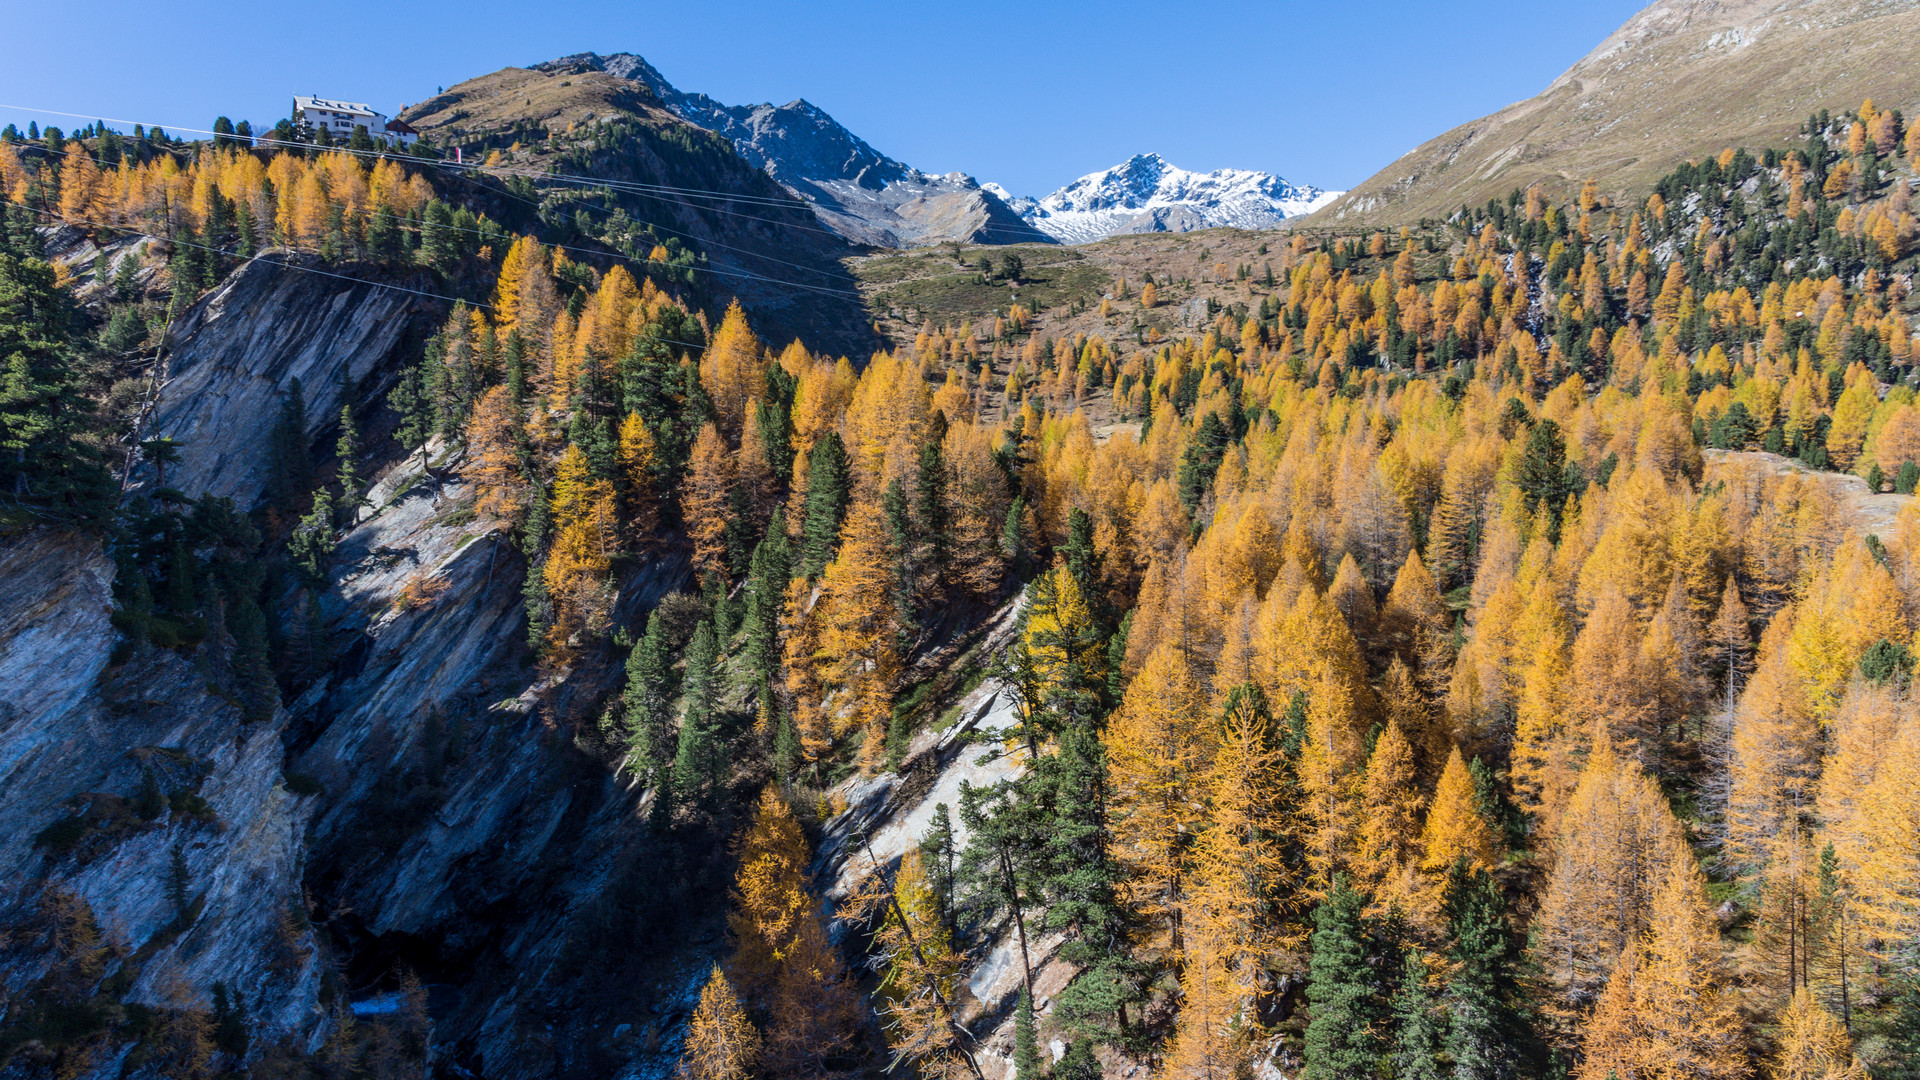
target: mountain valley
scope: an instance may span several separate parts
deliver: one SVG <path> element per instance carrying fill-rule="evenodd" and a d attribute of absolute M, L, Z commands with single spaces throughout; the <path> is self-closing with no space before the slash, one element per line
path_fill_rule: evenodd
<path fill-rule="evenodd" d="M 1920 88 L 1901 59 L 1920 0 L 1679 0 L 1640 12 L 1540 96 L 1441 135 L 1346 193 L 1239 168 L 1193 173 L 1147 152 L 1037 198 L 889 158 L 808 101 L 737 106 L 677 89 L 638 54 L 584 52 L 462 80 L 401 112 L 414 146 L 300 127 L 0 129 L 0 714 L 0 1080 L 879 1080 L 1911 1080 L 1920 1051 L 1920 357 Z"/>

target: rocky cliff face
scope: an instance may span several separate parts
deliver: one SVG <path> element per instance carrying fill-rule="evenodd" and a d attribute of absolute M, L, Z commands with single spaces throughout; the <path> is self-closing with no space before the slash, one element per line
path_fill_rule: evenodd
<path fill-rule="evenodd" d="M 303 387 L 309 424 L 322 429 L 337 419 L 343 402 L 357 405 L 384 392 L 403 362 L 412 358 L 435 319 L 445 316 L 445 302 L 421 295 L 431 283 L 423 277 L 391 279 L 366 267 L 338 277 L 305 272 L 321 265 L 312 257 L 271 251 L 259 261 L 245 263 L 170 331 L 165 368 L 144 437 L 169 436 L 186 444 L 182 464 L 167 477 L 168 485 L 190 493 L 234 498 L 244 509 L 260 498 L 272 460 L 267 449 L 283 397 L 297 378 Z"/>
<path fill-rule="evenodd" d="M 10 906 L 43 907 L 54 893 L 83 900 L 112 950 L 111 967 L 131 982 L 122 1000 L 147 1005 L 207 1007 L 210 988 L 219 982 L 243 1005 L 262 1039 L 310 1048 L 322 1029 L 316 945 L 306 923 L 302 894 L 305 826 L 314 801 L 289 792 L 282 779 L 284 715 L 248 725 L 204 664 L 148 645 L 116 650 L 118 636 L 110 625 L 112 564 L 93 541 L 51 531 L 12 538 L 0 547 L 0 573 L 10 585 L 0 597 L 0 792 L 0 878 L 14 884 Z M 30 994 L 54 958 L 42 950 L 10 949 L 0 956 L 0 983 L 10 995 Z"/>
<path fill-rule="evenodd" d="M 620 650 L 594 645 L 555 670 L 538 667 L 525 643 L 524 561 L 500 523 L 476 514 L 458 453 L 433 442 L 423 460 L 390 450 L 359 520 L 341 536 L 313 622 L 303 591 L 289 583 L 269 603 L 269 620 L 314 634 L 312 670 L 293 675 L 270 719 L 243 721 L 226 634 L 172 649 L 126 638 L 114 624 L 113 561 L 95 540 L 48 530 L 0 539 L 0 880 L 16 885 L 0 902 L 0 925 L 39 926 L 76 918 L 98 927 L 106 961 L 77 990 L 106 1009 L 212 1010 L 216 990 L 250 1031 L 250 1055 L 330 1053 L 349 1016 L 384 1023 L 407 976 L 425 983 L 429 1047 L 441 1073 L 516 1080 L 568 1076 L 666 1077 L 705 972 L 722 949 L 729 840 L 740 824 L 725 808 L 707 822 L 662 829 L 649 822 L 650 796 L 619 769 L 621 750 L 599 727 L 602 704 L 620 685 Z M 280 256 L 241 268 L 175 326 L 146 435 L 167 434 L 186 444 L 166 486 L 256 504 L 266 480 L 268 436 L 292 379 L 303 381 L 316 453 L 332 443 L 328 421 L 345 404 L 378 421 L 377 401 L 445 309 L 395 280 L 342 281 L 274 264 Z M 963 705 L 956 728 L 923 734 L 907 776 L 849 781 L 842 793 L 852 809 L 829 825 L 818 868 L 832 896 L 867 871 L 847 840 L 859 826 L 888 865 L 919 837 L 935 802 L 955 803 L 961 778 L 988 783 L 1019 768 L 1011 757 L 984 761 L 958 735 L 1005 725 L 1008 709 L 988 686 Z M 685 555 L 666 550 L 625 563 L 614 608 L 617 625 L 634 629 L 667 592 L 693 587 Z M 40 935 L 0 944 L 0 1002 L 43 994 L 62 958 Z M 66 1064 L 68 1073 L 102 1078 L 151 1070 L 151 1034 L 122 1023 L 115 1043 Z M 1004 1020 L 1012 957 L 1004 940 L 986 952 L 973 994 Z M 973 637 L 1006 635 L 1006 614 Z M 156 487 L 158 476 L 140 472 L 134 489 Z M 4 1077 L 36 1075 L 17 1061 Z"/>

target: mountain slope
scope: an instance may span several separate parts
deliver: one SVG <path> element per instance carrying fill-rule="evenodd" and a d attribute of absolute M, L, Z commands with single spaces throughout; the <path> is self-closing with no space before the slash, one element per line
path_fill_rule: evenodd
<path fill-rule="evenodd" d="M 1536 96 L 1455 128 L 1407 153 L 1315 216 L 1315 225 L 1383 224 L 1441 215 L 1541 182 L 1560 198 L 1592 176 L 1611 194 L 1638 194 L 1679 162 L 1736 146 L 1789 141 L 1810 112 L 1856 106 L 1868 96 L 1887 107 L 1912 107 L 1920 97 L 1920 69 L 1911 62 L 1912 44 L 1920 34 L 1920 0 L 1676 0 L 1645 8 Z"/>
<path fill-rule="evenodd" d="M 461 146 L 469 162 L 489 156 L 500 170 L 522 173 L 538 190 L 538 214 L 549 225 L 578 231 L 640 259 L 657 243 L 685 245 L 704 259 L 689 274 L 703 306 L 721 309 L 736 295 L 755 313 L 755 324 L 770 337 L 786 342 L 797 336 L 836 352 L 863 357 L 871 345 L 852 280 L 839 261 L 853 250 L 843 238 L 820 228 L 804 203 L 742 157 L 724 140 L 677 116 L 643 83 L 591 68 L 535 70 L 511 67 L 461 83 L 403 112 L 402 117 L 441 147 Z M 587 212 L 582 187 L 540 178 L 555 171 L 641 185 L 595 197 L 621 214 Z M 525 195 L 492 191 L 502 221 L 528 213 Z"/>
<path fill-rule="evenodd" d="M 625 52 L 606 56 L 586 52 L 534 65 L 531 70 L 549 73 L 598 74 L 642 85 L 668 110 L 685 121 L 728 139 L 742 158 L 812 205 L 822 223 L 839 235 L 859 244 L 897 248 L 951 241 L 975 243 L 1045 242 L 1047 237 L 1021 220 L 997 197 L 965 174 L 929 175 L 880 153 L 811 102 L 799 99 L 784 105 L 728 106 L 704 94 L 679 91 L 642 57 Z"/>
<path fill-rule="evenodd" d="M 1015 199 L 993 184 L 987 188 L 1005 198 L 1022 218 L 1051 237 L 1066 243 L 1087 243 L 1120 233 L 1183 232 L 1222 226 L 1254 230 L 1272 228 L 1290 218 L 1311 212 L 1340 194 L 1289 182 L 1270 173 L 1233 169 L 1196 173 L 1175 167 L 1155 153 L 1141 154 L 1109 169 L 1087 175 L 1041 199 Z"/>

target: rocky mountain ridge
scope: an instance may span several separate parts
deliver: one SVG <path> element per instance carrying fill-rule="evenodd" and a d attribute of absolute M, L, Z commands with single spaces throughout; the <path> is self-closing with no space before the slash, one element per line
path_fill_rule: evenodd
<path fill-rule="evenodd" d="M 1408 152 L 1317 213 L 1312 224 L 1347 228 L 1439 217 L 1534 184 L 1543 184 L 1552 198 L 1565 199 L 1591 177 L 1613 196 L 1641 195 L 1662 175 L 1685 160 L 1718 154 L 1723 148 L 1777 146 L 1796 140 L 1799 127 L 1812 112 L 1852 108 L 1868 97 L 1888 107 L 1912 107 L 1920 98 L 1920 68 L 1910 62 L 1910 44 L 1920 32 L 1920 0 L 1678 0 L 1653 4 L 1638 13 L 1537 95 L 1447 131 Z"/>
<path fill-rule="evenodd" d="M 995 183 L 986 188 L 1004 199 L 1027 222 L 1061 243 L 1085 243 L 1120 234 L 1190 231 L 1222 227 L 1255 230 L 1272 229 L 1293 218 L 1312 212 L 1343 194 L 1291 182 L 1271 173 L 1229 168 L 1200 173 L 1177 168 L 1155 153 L 1144 153 L 1111 168 L 1089 174 L 1040 199 L 1012 196 Z"/>
<path fill-rule="evenodd" d="M 813 104 L 799 98 L 785 105 L 728 106 L 702 93 L 686 93 L 673 86 L 645 58 L 629 53 L 583 53 L 532 65 L 534 71 L 598 71 L 643 85 L 671 112 L 692 124 L 725 137 L 742 157 L 811 205 L 823 225 L 857 244 L 899 248 L 953 241 L 972 243 L 1046 242 L 1047 237 L 1022 221 L 992 192 L 964 174 L 929 175 L 882 154 Z"/>

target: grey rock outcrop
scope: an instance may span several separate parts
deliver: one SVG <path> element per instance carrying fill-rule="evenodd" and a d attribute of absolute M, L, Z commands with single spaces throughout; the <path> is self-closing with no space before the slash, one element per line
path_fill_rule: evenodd
<path fill-rule="evenodd" d="M 35 887 L 16 901 L 31 904 L 43 890 L 57 889 L 83 900 L 134 979 L 125 1001 L 161 1005 L 208 1006 L 208 990 L 217 981 L 243 1003 L 263 1039 L 308 1044 L 321 1030 L 315 945 L 302 911 L 303 835 L 312 800 L 293 795 L 281 782 L 283 716 L 248 725 L 203 668 L 171 651 L 141 645 L 117 656 L 110 618 L 112 565 L 93 540 L 43 531 L 0 544 L 0 573 L 10 586 L 0 597 L 0 803 L 0 880 Z M 9 991 L 22 992 L 47 972 L 49 956 L 9 954 L 0 976 Z M 150 819 L 134 809 L 147 787 L 170 798 Z"/>
<path fill-rule="evenodd" d="M 430 283 L 423 278 L 388 281 L 369 267 L 346 278 L 306 272 L 320 267 L 315 258 L 277 250 L 244 265 L 189 311 L 170 333 L 165 373 L 143 437 L 169 436 L 186 444 L 183 463 L 166 477 L 170 486 L 190 493 L 231 497 L 245 509 L 260 498 L 272 463 L 269 448 L 282 397 L 297 377 L 303 386 L 310 430 L 324 430 L 339 414 L 344 386 L 359 401 L 389 385 L 406 349 L 446 308 L 445 302 L 418 294 Z"/>

